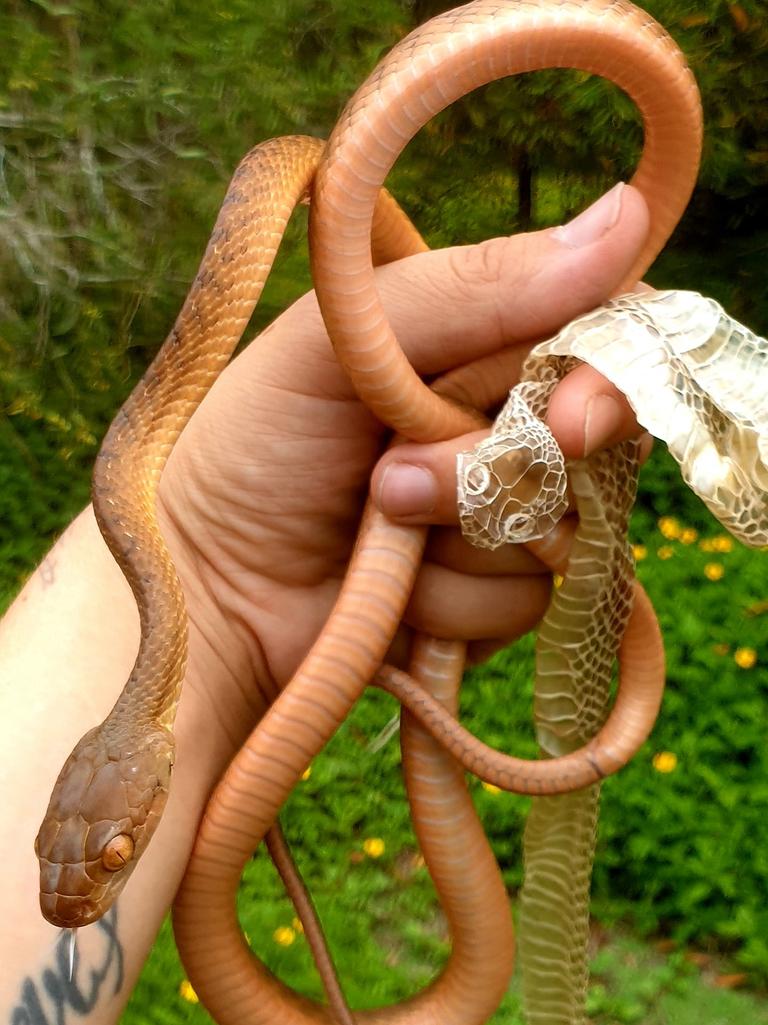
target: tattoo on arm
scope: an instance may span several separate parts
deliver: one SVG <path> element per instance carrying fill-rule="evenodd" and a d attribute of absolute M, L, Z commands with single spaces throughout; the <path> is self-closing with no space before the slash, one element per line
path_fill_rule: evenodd
<path fill-rule="evenodd" d="M 117 910 L 114 906 L 95 926 L 103 940 L 99 962 L 96 967 L 80 970 L 76 954 L 70 977 L 69 937 L 63 932 L 56 944 L 54 955 L 55 965 L 44 969 L 37 981 L 28 976 L 22 983 L 20 1000 L 11 1013 L 10 1025 L 63 1025 L 85 1016 L 94 1008 L 105 987 L 111 987 L 110 995 L 116 995 L 124 983 L 124 951 L 117 935 Z"/>

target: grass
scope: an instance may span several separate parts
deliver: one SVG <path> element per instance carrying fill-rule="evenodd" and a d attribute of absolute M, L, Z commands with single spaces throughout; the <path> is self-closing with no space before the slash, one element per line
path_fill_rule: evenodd
<path fill-rule="evenodd" d="M 717 962 L 703 958 L 692 952 L 678 951 L 668 954 L 619 932 L 604 937 L 592 961 L 592 982 L 587 1010 L 596 1025 L 630 1025 L 635 1022 L 644 1025 L 765 1025 L 768 1021 L 768 1003 L 752 994 L 737 992 L 727 987 L 731 981 L 726 974 L 717 972 Z"/>
<path fill-rule="evenodd" d="M 694 951 L 676 950 L 666 953 L 664 944 L 647 944 L 621 931 L 608 932 L 596 928 L 593 933 L 593 952 L 587 1008 L 591 1024 L 600 1025 L 768 1025 L 768 1003 L 763 997 L 731 988 L 738 977 L 728 972 L 728 965 Z M 211 1021 L 191 989 L 173 948 L 168 923 L 122 1018 L 122 1025 L 207 1025 Z M 434 971 L 434 964 L 425 964 L 424 950 L 433 948 L 436 933 L 435 922 L 428 919 L 413 924 L 397 938 L 384 937 L 374 952 L 373 964 L 356 959 L 358 985 L 374 967 L 377 979 L 390 976 L 390 984 L 379 982 L 374 991 L 387 1001 L 423 986 Z M 304 942 L 289 926 L 283 926 L 292 937 L 289 945 L 279 950 L 273 934 L 271 942 L 276 954 L 271 960 L 275 968 L 287 977 L 295 974 L 295 965 L 308 959 Z M 516 976 L 491 1025 L 523 1025 L 519 980 Z M 271 910 L 274 919 L 288 920 L 265 900 L 267 918 Z M 396 977 L 407 978 L 408 985 L 395 985 Z M 317 985 L 308 990 L 317 995 Z M 354 974 L 348 967 L 345 978 Z"/>

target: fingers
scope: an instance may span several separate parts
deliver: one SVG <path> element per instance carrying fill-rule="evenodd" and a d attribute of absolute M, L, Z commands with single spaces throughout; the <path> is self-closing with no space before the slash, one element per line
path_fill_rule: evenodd
<path fill-rule="evenodd" d="M 403 444 L 387 452 L 374 469 L 371 479 L 371 496 L 378 507 L 389 519 L 402 524 L 457 525 L 456 458 L 459 453 L 472 450 L 490 431 L 480 431 L 431 445 Z M 549 424 L 566 458 L 579 458 L 632 437 L 642 437 L 641 458 L 644 462 L 651 450 L 652 439 L 639 428 L 631 409 L 622 394 L 590 367 L 582 366 L 570 374 L 554 392 L 548 418 Z"/>
<path fill-rule="evenodd" d="M 553 333 L 580 313 L 606 299 L 626 275 L 647 232 L 647 211 L 643 200 L 633 188 L 619 185 L 604 196 L 568 225 L 538 233 L 493 240 L 483 245 L 425 253 L 408 261 L 409 275 L 403 275 L 403 263 L 380 269 L 380 288 L 397 333 L 416 368 L 422 373 L 436 373 L 487 356 L 503 345 L 532 342 Z M 434 445 L 402 445 L 383 456 L 372 477 L 372 495 L 380 510 L 400 523 L 456 524 L 457 520 L 455 488 L 455 460 L 458 453 L 473 448 L 483 434 L 475 434 Z M 622 394 L 586 365 L 569 375 L 554 392 L 548 420 L 566 458 L 576 458 L 640 433 L 633 413 Z"/>
<path fill-rule="evenodd" d="M 622 393 L 590 366 L 583 364 L 567 375 L 554 391 L 548 408 L 547 421 L 566 458 L 581 458 L 602 448 L 609 447 L 641 433 L 633 411 Z"/>
<path fill-rule="evenodd" d="M 401 523 L 455 524 L 457 520 L 456 497 L 456 457 L 459 452 L 471 449 L 487 435 L 488 431 L 480 431 L 432 445 L 402 444 L 390 450 L 377 465 L 371 478 L 371 493 L 380 510 L 391 519 Z"/>
<path fill-rule="evenodd" d="M 549 568 L 525 545 L 505 545 L 495 551 L 475 547 L 467 541 L 456 528 L 436 527 L 430 532 L 424 562 L 433 562 L 455 571 L 475 575 L 493 576 L 532 575 L 547 573 Z M 566 522 L 572 522 L 569 517 Z M 569 526 L 569 541 L 571 531 Z"/>
<path fill-rule="evenodd" d="M 437 528 L 433 530 L 404 620 L 411 629 L 434 636 L 469 641 L 468 657 L 471 662 L 482 662 L 495 652 L 531 630 L 544 615 L 551 593 L 551 568 L 560 570 L 566 562 L 576 525 L 575 517 L 565 517 L 545 540 L 537 543 L 536 554 L 520 545 L 506 546 L 493 553 L 473 548 L 455 529 Z M 401 629 L 386 659 L 396 665 L 407 666 L 411 636 Z"/>
<path fill-rule="evenodd" d="M 543 573 L 505 577 L 490 577 L 457 572 L 432 563 L 425 563 L 422 567 L 404 617 L 406 623 L 414 629 L 433 636 L 476 641 L 518 637 L 532 630 L 546 611 L 551 589 L 551 578 Z"/>

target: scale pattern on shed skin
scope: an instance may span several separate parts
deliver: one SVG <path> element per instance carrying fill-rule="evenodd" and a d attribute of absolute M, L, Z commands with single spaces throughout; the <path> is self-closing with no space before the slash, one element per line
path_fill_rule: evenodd
<path fill-rule="evenodd" d="M 768 364 L 767 342 L 731 318 L 718 303 L 691 291 L 625 294 L 576 319 L 550 341 L 536 348 L 539 356 L 571 354 L 591 364 L 614 383 L 628 399 L 643 427 L 665 443 L 680 465 L 683 478 L 726 528 L 748 546 L 768 545 L 768 404 L 765 391 L 765 369 Z"/>
<path fill-rule="evenodd" d="M 538 737 L 543 753 L 552 756 L 577 746 L 597 732 L 607 713 L 615 653 L 615 639 L 625 628 L 631 608 L 633 571 L 626 538 L 627 520 L 634 498 L 638 466 L 636 442 L 627 442 L 614 451 L 600 453 L 586 464 L 569 466 L 569 477 L 576 499 L 579 522 L 567 573 L 541 626 L 537 641 L 534 709 Z M 524 833 L 524 883 L 520 896 L 520 961 L 528 1025 L 569 1025 L 583 1021 L 588 974 L 589 898 L 599 805 L 599 783 L 582 791 L 552 799 L 534 797 Z"/>
<path fill-rule="evenodd" d="M 550 442 L 545 427 L 536 435 L 536 417 L 543 417 L 553 385 L 573 367 L 577 357 L 595 367 L 629 398 L 640 423 L 668 445 L 686 480 L 726 528 L 746 544 L 765 545 L 768 534 L 765 457 L 768 435 L 768 405 L 758 371 L 768 362 L 768 343 L 728 317 L 718 304 L 693 292 L 624 295 L 574 320 L 552 339 L 534 348 L 523 369 L 523 383 L 514 388 L 488 439 L 458 459 L 459 496 L 465 537 L 482 548 L 507 540 L 520 541 L 543 534 L 532 513 L 527 521 L 513 505 L 520 485 L 519 467 Z M 585 743 L 600 728 L 607 704 L 613 657 L 612 637 L 623 631 L 632 602 L 632 565 L 625 536 L 638 472 L 637 443 L 629 442 L 567 466 L 580 517 L 567 573 L 538 633 L 535 703 L 538 736 L 543 753 L 555 758 Z M 583 1020 L 587 973 L 589 875 L 598 813 L 598 786 L 584 792 L 534 800 L 525 834 L 525 881 L 520 900 L 521 962 L 528 1020 L 533 1025 L 566 1025 Z M 560 509 L 560 480 L 548 490 L 553 508 Z M 558 450 L 552 461 L 553 472 L 564 464 Z M 543 508 L 545 528 L 551 528 L 551 512 Z"/>
<path fill-rule="evenodd" d="M 580 518 L 566 574 L 541 625 L 537 639 L 534 708 L 539 744 L 546 757 L 562 756 L 588 743 L 598 732 L 607 714 L 617 639 L 624 634 L 633 601 L 633 571 L 627 538 L 628 517 L 633 504 L 639 464 L 637 442 L 631 441 L 566 467 Z M 572 1025 L 583 1020 L 588 972 L 587 955 L 590 881 L 598 814 L 599 783 L 573 794 L 534 798 L 524 836 L 524 883 L 520 897 L 520 960 L 527 1018 L 531 1025 Z M 535 436 L 536 423 L 544 419 L 553 388 L 578 362 L 570 355 L 547 355 L 546 345 L 535 348 L 523 367 L 522 383 L 514 388 L 487 441 L 459 458 L 457 468 L 464 535 L 482 548 L 501 540 L 524 541 L 543 536 L 564 511 L 565 466 L 558 447 L 551 463 L 561 477 L 549 489 L 551 508 L 542 508 L 543 525 L 510 512 L 510 501 L 519 488 L 519 466 L 549 440 Z M 478 486 L 466 493 L 467 481 L 485 482 L 486 488 Z M 612 332 L 616 327 L 608 320 L 603 331 Z"/>

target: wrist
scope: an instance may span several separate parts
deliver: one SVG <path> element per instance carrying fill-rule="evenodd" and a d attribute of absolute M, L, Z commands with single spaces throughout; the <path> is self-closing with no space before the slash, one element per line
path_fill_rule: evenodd
<path fill-rule="evenodd" d="M 237 590 L 222 565 L 223 548 L 216 542 L 214 552 L 204 544 L 211 531 L 210 521 L 197 515 L 202 499 L 190 500 L 184 489 L 178 489 L 171 478 L 161 486 L 157 506 L 160 528 L 180 580 L 185 599 L 189 629 L 188 663 L 174 732 L 177 737 L 177 776 L 189 772 L 199 778 L 201 788 L 207 793 L 211 785 L 221 774 L 234 753 L 273 699 L 275 691 L 258 638 L 249 617 L 248 596 Z"/>

